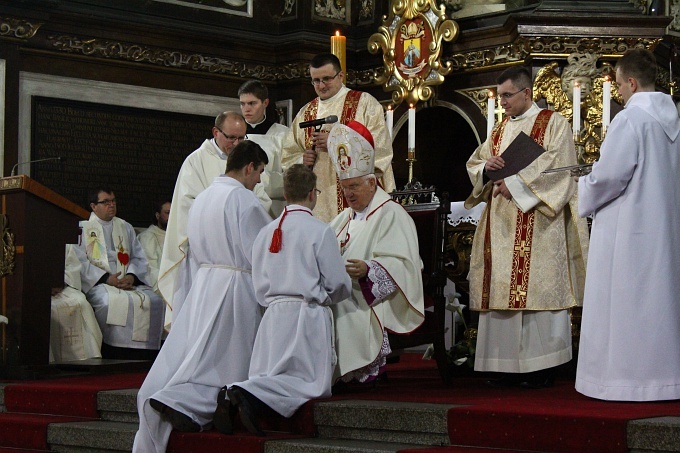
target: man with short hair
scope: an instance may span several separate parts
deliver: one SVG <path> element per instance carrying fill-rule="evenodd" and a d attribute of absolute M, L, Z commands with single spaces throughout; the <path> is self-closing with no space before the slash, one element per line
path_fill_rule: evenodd
<path fill-rule="evenodd" d="M 257 418 L 264 405 L 285 417 L 291 417 L 302 404 L 312 399 L 330 396 L 333 373 L 336 360 L 333 341 L 334 335 L 331 305 L 349 297 L 352 283 L 345 270 L 333 230 L 325 223 L 313 217 L 311 212 L 317 200 L 316 175 L 304 165 L 297 164 L 290 167 L 284 175 L 284 194 L 288 204 L 282 215 L 260 231 L 253 247 L 253 281 L 258 301 L 266 310 L 257 334 L 247 380 L 223 388 L 218 395 L 217 406 L 213 421 L 219 431 L 229 434 L 232 430 L 230 406 L 238 407 L 241 419 L 250 432 L 262 435 Z"/>
<path fill-rule="evenodd" d="M 227 174 L 216 178 L 212 185 L 198 195 L 190 211 L 187 230 L 191 251 L 189 255 L 192 285 L 161 351 L 139 391 L 137 399 L 140 423 L 133 448 L 135 452 L 164 452 L 172 429 L 188 432 L 200 431 L 210 425 L 215 411 L 218 392 L 223 385 L 247 379 L 249 365 L 256 334 L 262 315 L 254 290 L 251 277 L 253 244 L 258 233 L 271 219 L 252 192 L 260 178 L 268 159 L 261 147 L 254 142 L 244 141 L 234 148 L 227 164 Z"/>
<path fill-rule="evenodd" d="M 351 297 L 332 306 L 336 322 L 338 363 L 335 374 L 335 380 L 367 382 L 375 379 L 383 372 L 387 355 L 391 352 L 387 334 L 391 332 L 398 334 L 407 334 L 421 325 L 424 320 L 424 300 L 417 232 L 413 221 L 407 212 L 377 185 L 373 162 L 374 146 L 370 131 L 357 121 L 346 124 L 337 124 L 331 129 L 328 140 L 329 157 L 340 176 L 340 184 L 349 206 L 334 218 L 330 225 L 334 229 L 349 276 L 354 280 Z M 348 169 L 341 169 L 344 154 L 352 162 Z"/>
<path fill-rule="evenodd" d="M 575 390 L 593 398 L 624 401 L 680 400 L 680 257 L 680 179 L 680 120 L 672 96 L 655 91 L 657 64 L 653 53 L 643 49 L 633 49 L 623 55 L 616 64 L 616 82 L 625 104 L 624 109 L 614 117 L 601 148 L 600 158 L 594 165 L 590 174 L 579 179 L 579 215 L 593 214 L 590 252 L 586 280 Z"/>
<path fill-rule="evenodd" d="M 151 224 L 146 230 L 139 234 L 138 238 L 144 250 L 149 265 L 148 278 L 148 282 L 155 292 L 159 294 L 158 285 L 158 273 L 161 260 L 167 225 L 171 207 L 171 201 L 165 201 L 156 203 L 154 211 L 154 224 Z"/>
<path fill-rule="evenodd" d="M 166 314 L 165 326 L 168 330 L 172 320 L 176 315 L 178 307 L 182 302 L 190 285 L 188 278 L 191 272 L 186 266 L 185 256 L 189 253 L 187 235 L 188 212 L 196 197 L 213 182 L 216 177 L 224 173 L 228 157 L 236 145 L 246 139 L 246 121 L 239 112 L 223 112 L 216 117 L 210 140 L 205 140 L 201 146 L 186 158 L 179 172 L 172 199 L 172 211 L 169 218 L 161 263 L 159 271 L 158 287 L 169 308 Z M 255 192 L 266 211 L 270 209 L 271 202 L 262 185 L 257 185 Z"/>
<path fill-rule="evenodd" d="M 348 89 L 343 83 L 344 75 L 338 58 L 332 54 L 319 54 L 312 59 L 309 69 L 311 80 L 318 97 L 302 107 L 294 119 L 291 129 L 284 142 L 282 164 L 284 169 L 295 163 L 302 163 L 313 169 L 318 177 L 317 184 L 322 191 L 313 214 L 322 221 L 329 222 L 347 206 L 338 181 L 338 176 L 329 158 L 327 146 L 328 131 L 332 125 L 326 125 L 318 132 L 313 128 L 300 129 L 299 123 L 335 115 L 340 123 L 345 124 L 353 120 L 363 124 L 371 133 L 375 142 L 375 173 L 382 187 L 388 193 L 396 189 L 391 164 L 393 154 L 391 140 L 387 131 L 383 109 L 379 102 L 370 94 Z"/>
<path fill-rule="evenodd" d="M 588 241 L 587 223 L 577 217 L 577 187 L 568 172 L 541 173 L 548 169 L 577 164 L 570 123 L 559 114 L 547 109 L 541 109 L 533 102 L 531 73 L 525 67 L 513 67 L 504 71 L 497 80 L 497 92 L 506 117 L 495 126 L 489 138 L 474 151 L 466 166 L 474 189 L 464 204 L 467 209 L 486 201 L 473 241 L 469 276 L 470 286 L 470 308 L 480 312 L 474 370 L 504 373 L 500 379 L 487 382 L 493 386 L 518 386 L 538 388 L 552 385 L 557 366 L 572 359 L 572 346 L 569 308 L 579 306 L 582 300 Z M 520 133 L 524 133 L 544 148 L 544 152 L 516 174 L 494 181 L 489 179 L 488 172 L 501 169 L 506 163 L 502 154 Z"/>
<path fill-rule="evenodd" d="M 82 289 L 93 308 L 103 336 L 102 357 L 116 359 L 147 359 L 155 357 L 161 342 L 165 305 L 162 299 L 147 285 L 146 276 L 149 265 L 131 224 L 117 217 L 117 201 L 111 189 L 103 187 L 90 193 L 90 206 L 92 213 L 89 220 L 81 222 L 82 231 L 80 247 L 87 259 L 83 256 L 81 273 Z"/>
<path fill-rule="evenodd" d="M 284 139 L 290 128 L 276 122 L 275 114 L 267 115 L 268 107 L 270 107 L 270 102 L 268 90 L 265 84 L 258 80 L 245 81 L 238 90 L 238 94 L 242 113 L 247 123 L 247 133 L 248 139 L 257 143 L 264 149 L 268 156 L 269 161 L 262 176 L 262 184 L 272 203 L 270 213 L 273 217 L 277 217 L 282 211 L 286 203 L 283 194 L 283 171 L 281 165 L 281 154 Z"/>

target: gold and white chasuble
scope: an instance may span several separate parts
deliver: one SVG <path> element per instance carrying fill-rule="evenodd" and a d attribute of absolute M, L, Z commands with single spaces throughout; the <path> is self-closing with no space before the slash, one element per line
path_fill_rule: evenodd
<path fill-rule="evenodd" d="M 343 86 L 335 96 L 326 100 L 315 99 L 303 106 L 294 119 L 291 130 L 284 141 L 282 163 L 284 170 L 297 163 L 301 163 L 304 150 L 312 148 L 312 134 L 315 128 L 300 128 L 298 123 L 337 114 L 339 123 L 346 124 L 353 120 L 360 122 L 372 133 L 375 146 L 375 173 L 381 186 L 388 194 L 396 188 L 391 163 L 393 154 L 391 140 L 387 132 L 383 109 L 379 102 L 369 94 L 349 89 Z M 315 217 L 325 222 L 329 222 L 340 212 L 348 206 L 342 193 L 336 172 L 327 152 L 319 152 L 314 169 L 317 179 L 317 187 L 322 191 L 319 195 L 317 204 L 313 212 Z M 333 124 L 325 124 L 322 130 L 329 130 Z"/>
<path fill-rule="evenodd" d="M 91 213 L 89 221 L 81 221 L 82 239 L 85 244 L 85 252 L 89 261 L 95 266 L 111 274 L 120 273 L 119 279 L 125 277 L 130 263 L 130 238 L 124 221 L 116 217 L 112 219 L 112 233 L 111 238 L 115 255 L 116 268 L 112 270 L 112 263 L 107 248 L 105 232 L 102 225 L 95 214 Z M 103 284 L 108 296 L 108 310 L 105 324 L 126 327 L 129 309 L 128 294 L 136 301 L 133 305 L 133 316 L 132 341 L 144 342 L 148 341 L 151 314 L 149 297 L 143 291 L 133 290 L 125 291 L 107 284 Z"/>
<path fill-rule="evenodd" d="M 381 301 L 368 306 L 357 280 L 352 280 L 352 297 L 330 307 L 335 316 L 338 363 L 335 373 L 335 379 L 372 363 L 381 351 L 384 330 L 399 334 L 409 333 L 421 325 L 424 319 L 424 306 L 421 270 L 423 265 L 419 255 L 417 234 L 414 223 L 402 206 L 391 200 L 390 196 L 378 187 L 376 193 L 366 210 L 366 217 L 361 220 L 352 220 L 355 211 L 348 207 L 329 224 L 335 232 L 344 260 L 353 259 L 372 260 L 381 265 L 397 285 L 398 289 Z"/>
<path fill-rule="evenodd" d="M 540 110 L 535 104 L 520 120 L 510 121 L 506 118 L 494 128 L 490 139 L 480 146 L 468 161 L 467 166 L 474 190 L 465 203 L 468 209 L 485 200 L 487 204 L 475 233 L 469 274 L 470 288 L 470 302 L 472 310 L 559 310 L 582 304 L 588 241 L 587 223 L 578 217 L 576 185 L 568 171 L 542 175 L 542 171 L 552 168 L 577 164 L 569 123 L 560 115 L 548 110 Z M 493 182 L 483 183 L 483 170 L 487 159 L 494 155 L 501 155 L 521 130 L 545 148 L 545 152 L 516 175 L 537 202 L 524 213 L 513 200 L 507 200 L 501 196 L 492 199 Z"/>

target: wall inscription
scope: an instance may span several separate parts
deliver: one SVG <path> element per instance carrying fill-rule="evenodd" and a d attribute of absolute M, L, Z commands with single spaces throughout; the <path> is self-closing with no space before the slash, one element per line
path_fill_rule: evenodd
<path fill-rule="evenodd" d="M 135 226 L 144 227 L 151 223 L 153 205 L 158 200 L 171 198 L 178 172 L 183 160 L 207 138 L 214 123 L 214 117 L 185 114 L 33 96 L 32 104 L 31 160 L 59 157 L 66 160 L 34 163 L 31 169 L 32 178 L 89 210 L 88 192 L 98 186 L 108 186 L 113 190 L 118 201 L 118 215 Z M 22 166 L 21 172 L 28 170 Z"/>

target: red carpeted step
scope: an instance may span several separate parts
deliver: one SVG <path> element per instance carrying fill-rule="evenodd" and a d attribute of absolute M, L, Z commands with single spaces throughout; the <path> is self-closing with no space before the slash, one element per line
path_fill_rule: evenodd
<path fill-rule="evenodd" d="M 47 453 L 51 450 L 37 450 L 33 449 L 15 448 L 6 448 L 0 447 L 0 453 L 43 453 L 43 452 Z"/>
<path fill-rule="evenodd" d="M 7 412 L 13 412 L 87 417 L 98 418 L 96 396 L 99 391 L 133 388 L 139 388 L 144 380 L 146 372 L 138 373 L 88 376 L 63 378 L 50 380 L 32 381 L 8 384 L 4 389 L 4 399 Z"/>
<path fill-rule="evenodd" d="M 258 437 L 246 432 L 237 432 L 232 435 L 225 435 L 215 431 L 211 431 L 199 433 L 184 433 L 173 431 L 170 438 L 167 453 L 196 453 L 215 452 L 262 453 L 264 450 L 264 445 L 265 441 L 299 438 L 306 437 L 301 435 L 295 435 L 283 433 L 277 433 L 267 432 L 267 437 Z"/>
<path fill-rule="evenodd" d="M 23 451 L 32 449 L 36 450 L 49 451 L 47 440 L 47 428 L 50 423 L 62 423 L 87 420 L 88 419 L 77 417 L 66 417 L 50 415 L 6 413 L 0 413 L 0 448 L 11 449 L 19 448 Z"/>
<path fill-rule="evenodd" d="M 448 428 L 451 444 L 497 448 L 504 448 L 550 452 L 627 452 L 627 424 L 629 420 L 661 416 L 680 416 L 680 402 L 661 402 L 633 403 L 600 401 L 588 398 L 575 391 L 573 381 L 557 381 L 555 387 L 537 390 L 503 389 L 501 398 L 494 399 L 470 398 L 478 402 L 468 401 L 469 406 L 450 409 L 448 413 Z"/>

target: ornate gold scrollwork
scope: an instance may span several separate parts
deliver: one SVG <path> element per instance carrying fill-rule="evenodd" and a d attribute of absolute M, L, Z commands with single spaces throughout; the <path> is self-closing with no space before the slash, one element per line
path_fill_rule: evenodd
<path fill-rule="evenodd" d="M 389 15 L 383 21 L 383 25 L 368 39 L 368 51 L 374 54 L 382 49 L 385 71 L 376 76 L 376 83 L 385 84 L 385 89 L 392 92 L 392 100 L 396 106 L 405 100 L 411 104 L 429 100 L 433 94 L 431 86 L 443 83 L 444 76 L 451 72 L 451 63 L 441 63 L 442 40 L 447 42 L 455 40 L 459 33 L 459 26 L 453 21 L 446 18 L 445 9 L 437 6 L 434 0 L 392 0 Z"/>
<path fill-rule="evenodd" d="M 32 23 L 26 20 L 16 18 L 4 17 L 0 17 L 0 37 L 6 37 L 20 39 L 29 39 L 33 37 L 41 26 L 43 23 Z"/>
<path fill-rule="evenodd" d="M 15 264 L 15 257 L 16 249 L 14 243 L 14 235 L 8 227 L 8 219 L 3 213 L 0 217 L 0 277 L 7 275 L 11 275 L 13 272 Z"/>
<path fill-rule="evenodd" d="M 571 122 L 573 121 L 573 104 L 572 96 L 574 83 L 578 81 L 582 90 L 583 96 L 580 108 L 583 120 L 583 126 L 579 135 L 575 139 L 580 163 L 591 164 L 599 158 L 599 151 L 602 141 L 602 117 L 603 83 L 606 76 L 612 82 L 611 99 L 622 105 L 623 101 L 618 91 L 618 86 L 613 82 L 615 78 L 612 65 L 608 62 L 603 62 L 600 67 L 596 65 L 601 56 L 596 54 L 588 53 L 573 53 L 567 57 L 568 65 L 558 74 L 559 64 L 554 61 L 542 67 L 538 72 L 534 81 L 533 94 L 534 100 L 545 99 L 552 109 L 560 113 Z"/>

